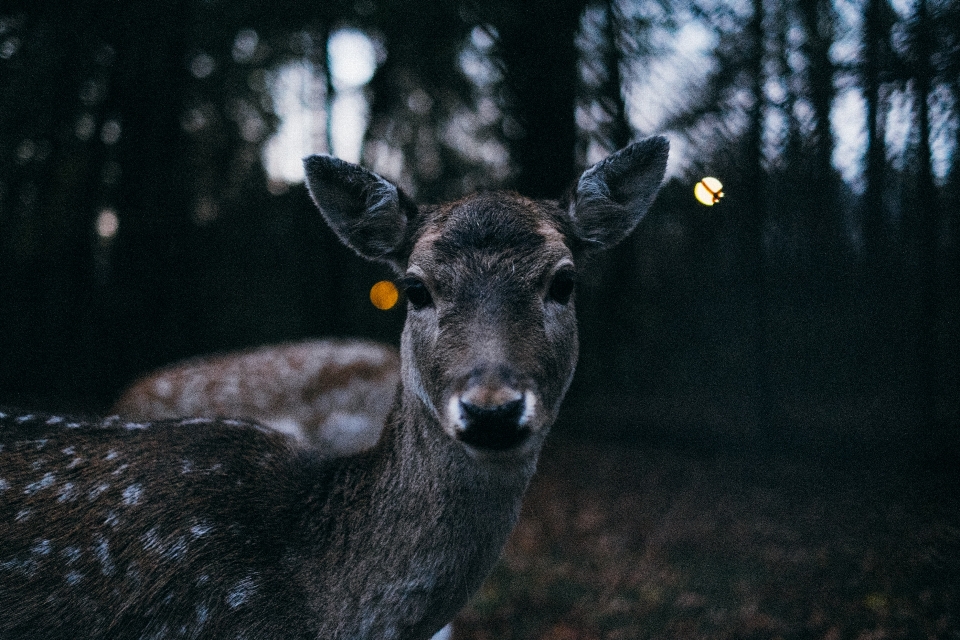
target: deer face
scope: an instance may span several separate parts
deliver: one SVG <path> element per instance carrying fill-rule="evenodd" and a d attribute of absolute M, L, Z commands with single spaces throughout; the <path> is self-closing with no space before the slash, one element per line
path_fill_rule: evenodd
<path fill-rule="evenodd" d="M 513 194 L 481 194 L 425 212 L 426 221 L 414 244 L 402 280 L 409 305 L 402 346 L 405 380 L 450 436 L 474 450 L 497 451 L 524 450 L 528 440 L 537 441 L 553 421 L 573 373 L 578 348 L 573 289 L 576 275 L 574 253 L 569 243 L 570 225 L 556 205 L 535 202 Z"/>
<path fill-rule="evenodd" d="M 624 149 L 584 172 L 566 204 L 530 200 L 514 194 L 493 192 L 475 195 L 449 204 L 419 209 L 392 184 L 365 170 L 333 158 L 313 155 L 304 162 L 313 199 L 337 235 L 361 256 L 389 263 L 399 274 L 409 304 L 402 342 L 402 378 L 405 391 L 422 403 L 447 435 L 462 443 L 473 454 L 506 455 L 534 450 L 555 418 L 574 371 L 578 347 L 574 302 L 577 265 L 584 255 L 616 244 L 633 230 L 652 202 L 663 176 L 668 152 L 665 138 L 652 138 Z"/>

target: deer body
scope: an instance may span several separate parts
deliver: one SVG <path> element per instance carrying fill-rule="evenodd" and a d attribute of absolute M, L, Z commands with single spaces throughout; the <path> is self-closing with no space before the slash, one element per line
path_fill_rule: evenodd
<path fill-rule="evenodd" d="M 195 358 L 175 364 L 143 377 L 127 388 L 110 412 L 131 420 L 155 420 L 188 417 L 235 417 L 248 419 L 290 435 L 297 444 L 334 456 L 348 455 L 371 447 L 377 442 L 399 382 L 399 355 L 393 347 L 365 340 L 323 339 L 260 347 L 245 351 Z"/>
<path fill-rule="evenodd" d="M 195 419 L 141 424 L 112 419 L 89 423 L 3 412 L 0 430 L 0 638 L 204 638 L 427 639 L 449 620 L 486 578 L 514 524 L 541 447 L 572 376 L 578 351 L 573 299 L 574 271 L 586 253 L 615 244 L 632 230 L 655 196 L 666 165 L 666 141 L 654 138 L 627 148 L 584 173 L 569 207 L 501 193 L 481 194 L 438 207 L 418 208 L 384 179 L 336 159 L 315 157 L 305 161 L 311 194 L 330 225 L 359 255 L 389 263 L 402 275 L 409 306 L 401 343 L 401 384 L 380 440 L 370 451 L 328 460 L 275 431 L 235 420 L 212 420 L 198 428 Z"/>

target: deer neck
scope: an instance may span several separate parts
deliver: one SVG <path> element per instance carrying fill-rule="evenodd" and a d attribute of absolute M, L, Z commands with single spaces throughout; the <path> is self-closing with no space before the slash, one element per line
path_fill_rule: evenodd
<path fill-rule="evenodd" d="M 378 445 L 373 452 L 376 466 L 371 498 L 375 504 L 389 506 L 383 513 L 385 526 L 396 525 L 398 535 L 410 535 L 411 530 L 426 535 L 438 536 L 434 542 L 458 554 L 457 545 L 468 548 L 478 544 L 459 539 L 455 544 L 449 536 L 467 537 L 483 541 L 496 541 L 497 553 L 515 523 L 523 497 L 536 467 L 536 453 L 522 458 L 489 459 L 470 453 L 467 448 L 444 433 L 437 417 L 418 396 L 402 387 Z"/>
<path fill-rule="evenodd" d="M 335 490 L 320 502 L 321 522 L 328 513 L 348 514 L 327 537 L 330 548 L 318 557 L 334 558 L 335 566 L 325 566 L 329 588 L 349 594 L 349 606 L 357 608 L 360 627 L 333 633 L 334 637 L 418 637 L 421 630 L 427 636 L 452 618 L 478 588 L 499 557 L 503 545 L 517 519 L 522 499 L 536 466 L 535 453 L 523 460 L 491 461 L 477 458 L 443 432 L 437 418 L 416 395 L 401 388 L 378 445 L 373 450 L 333 464 L 334 473 L 342 474 Z M 321 610 L 330 605 L 322 599 L 315 602 Z"/>

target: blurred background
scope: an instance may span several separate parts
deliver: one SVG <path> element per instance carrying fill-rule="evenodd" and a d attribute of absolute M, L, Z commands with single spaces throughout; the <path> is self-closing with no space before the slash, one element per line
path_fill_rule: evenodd
<path fill-rule="evenodd" d="M 510 188 L 536 197 L 561 197 L 583 169 L 633 140 L 663 132 L 673 143 L 667 184 L 635 234 L 584 272 L 578 294 L 582 344 L 579 370 L 501 563 L 454 624 L 456 640 L 580 640 L 654 638 L 960 638 L 960 156 L 960 3 L 950 0 L 275 0 L 5 0 L 0 6 L 0 405 L 91 413 L 104 412 L 127 384 L 152 369 L 189 356 L 319 336 L 363 336 L 397 344 L 405 305 L 381 312 L 368 301 L 371 285 L 392 275 L 351 255 L 322 223 L 303 186 L 300 159 L 311 152 L 332 153 L 390 177 L 420 202 L 439 202 L 481 188 Z M 694 199 L 694 186 L 707 175 L 722 181 L 724 197 L 711 207 Z"/>
<path fill-rule="evenodd" d="M 404 306 L 379 312 L 367 300 L 371 284 L 391 275 L 352 256 L 323 225 L 303 187 L 300 159 L 311 152 L 331 153 L 381 172 L 422 202 L 438 202 L 481 188 L 511 188 L 536 197 L 560 197 L 585 167 L 633 140 L 663 132 L 673 142 L 668 181 L 651 212 L 631 239 L 591 266 L 578 295 L 583 357 L 559 429 L 604 442 L 659 442 L 692 448 L 915 456 L 952 462 L 960 439 L 960 155 L 960 4 L 944 0 L 648 0 L 325 0 L 154 0 L 42 2 L 6 0 L 0 9 L 0 403 L 53 410 L 103 411 L 136 376 L 186 356 L 317 336 L 364 336 L 397 343 Z M 725 196 L 712 208 L 695 201 L 692 187 L 708 174 L 723 182 Z"/>

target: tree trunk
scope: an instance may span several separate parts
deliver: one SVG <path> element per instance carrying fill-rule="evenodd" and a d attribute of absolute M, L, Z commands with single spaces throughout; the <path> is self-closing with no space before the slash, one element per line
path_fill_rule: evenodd
<path fill-rule="evenodd" d="M 917 396 L 922 428 L 933 429 L 936 421 L 938 388 L 937 346 L 939 309 L 938 300 L 938 272 L 937 249 L 939 218 L 937 191 L 933 178 L 930 141 L 929 99 L 932 80 L 931 52 L 933 35 L 926 0 L 919 0 L 916 19 L 915 50 L 918 65 L 915 79 L 918 135 L 917 181 L 919 220 L 919 253 L 920 329 L 918 355 Z"/>
<path fill-rule="evenodd" d="M 518 169 L 515 188 L 529 197 L 560 197 L 575 177 L 575 160 L 576 138 L 575 109 L 577 78 L 577 55 L 575 40 L 585 0 L 531 0 L 522 4 L 506 7 L 500 13 L 498 49 L 503 64 L 508 94 L 505 129 L 511 156 Z"/>
<path fill-rule="evenodd" d="M 764 233 L 766 218 L 766 173 L 763 164 L 764 90 L 764 0 L 752 0 L 753 13 L 748 26 L 751 49 L 749 60 L 749 69 L 751 76 L 752 105 L 749 114 L 749 128 L 746 142 L 748 182 L 751 186 L 753 194 L 744 210 L 744 267 L 748 281 L 753 290 L 753 327 L 754 391 L 757 435 L 766 432 L 770 427 L 773 403 L 770 377 L 772 373 L 769 361 L 769 348 L 767 340 L 767 284 L 765 264 Z"/>
<path fill-rule="evenodd" d="M 863 40 L 862 83 L 867 110 L 867 138 L 863 226 L 866 259 L 869 272 L 874 279 L 879 275 L 879 271 L 889 258 L 885 226 L 886 218 L 883 203 L 883 192 L 886 179 L 886 154 L 885 137 L 886 103 L 882 94 L 882 83 L 881 76 L 890 26 L 884 24 L 885 0 L 868 0 L 864 6 L 863 25 Z"/>
<path fill-rule="evenodd" d="M 838 221 L 832 155 L 834 144 L 831 128 L 831 112 L 834 95 L 834 69 L 829 53 L 833 40 L 833 9 L 829 0 L 798 0 L 798 7 L 805 34 L 803 49 L 808 65 L 808 93 L 814 114 L 814 122 L 811 176 L 813 180 L 810 204 L 808 228 L 811 235 L 812 283 L 817 291 L 826 291 L 837 274 L 840 244 L 840 226 Z"/>

